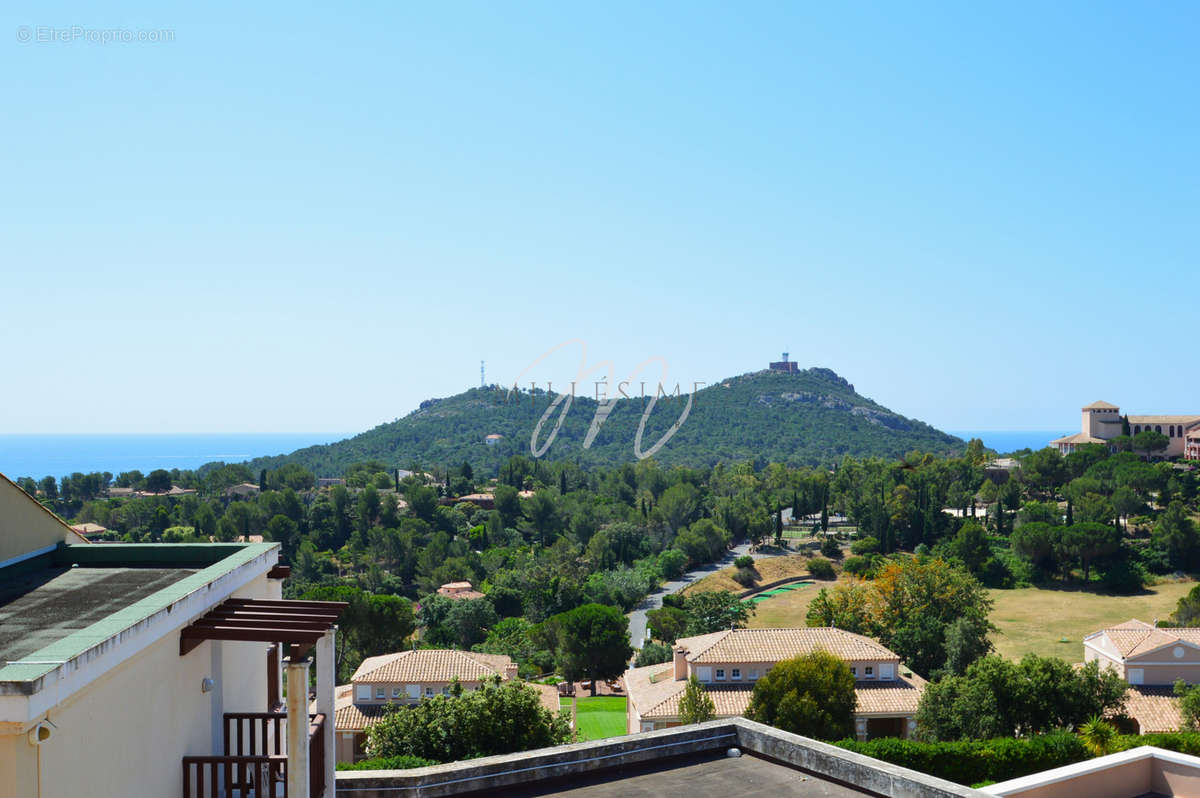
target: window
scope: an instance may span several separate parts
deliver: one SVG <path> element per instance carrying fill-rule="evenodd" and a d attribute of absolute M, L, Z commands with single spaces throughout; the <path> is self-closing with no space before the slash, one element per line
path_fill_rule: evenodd
<path fill-rule="evenodd" d="M 748 672 L 748 679 L 751 681 L 756 681 L 759 677 L 759 673 L 757 669 L 753 669 Z"/>
<path fill-rule="evenodd" d="M 850 672 L 853 677 L 857 678 L 857 667 L 853 666 L 850 667 Z"/>
<path fill-rule="evenodd" d="M 864 667 L 864 678 L 873 678 L 873 666 L 868 665 Z"/>
<path fill-rule="evenodd" d="M 450 696 L 450 690 L 449 686 L 447 686 L 442 688 L 442 695 L 446 696 Z"/>
<path fill-rule="evenodd" d="M 392 691 L 392 698 L 400 698 L 402 695 L 402 688 L 399 686 L 393 686 Z"/>
<path fill-rule="evenodd" d="M 895 678 L 894 671 L 894 665 L 891 663 L 881 663 L 880 668 L 880 680 L 892 680 Z"/>
<path fill-rule="evenodd" d="M 1144 669 L 1138 668 L 1132 668 L 1128 670 L 1128 682 L 1132 685 L 1140 685 L 1144 683 Z"/>
<path fill-rule="evenodd" d="M 716 671 L 716 680 L 725 680 L 725 669 L 719 667 Z"/>
<path fill-rule="evenodd" d="M 699 667 L 695 669 L 697 678 L 700 682 L 708 682 L 712 681 L 712 667 Z"/>
<path fill-rule="evenodd" d="M 427 697 L 431 697 L 435 695 L 435 690 L 431 687 L 425 687 L 425 694 Z"/>
<path fill-rule="evenodd" d="M 362 701 L 371 701 L 371 687 L 368 685 L 359 685 L 357 688 L 357 700 Z"/>
<path fill-rule="evenodd" d="M 420 684 L 410 684 L 406 686 L 406 691 L 407 697 L 411 700 L 416 700 L 420 698 Z"/>
<path fill-rule="evenodd" d="M 386 688 L 382 686 L 378 686 L 375 691 L 375 695 L 376 699 L 384 699 L 386 696 Z"/>
<path fill-rule="evenodd" d="M 734 668 L 731 672 L 731 680 L 741 680 L 741 674 L 740 669 Z"/>

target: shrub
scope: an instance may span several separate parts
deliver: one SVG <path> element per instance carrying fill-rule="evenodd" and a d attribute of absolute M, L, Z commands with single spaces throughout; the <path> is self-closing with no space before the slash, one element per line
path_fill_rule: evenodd
<path fill-rule="evenodd" d="M 748 588 L 753 586 L 758 576 L 757 572 L 751 568 L 738 567 L 732 575 L 733 580 L 744 587 Z"/>
<path fill-rule="evenodd" d="M 842 555 L 841 549 L 836 539 L 827 535 L 823 540 L 820 546 L 820 551 L 823 556 L 833 559 L 840 559 Z"/>
<path fill-rule="evenodd" d="M 874 537 L 868 536 L 855 540 L 851 545 L 851 552 L 856 555 L 863 555 L 879 552 L 879 541 Z"/>
<path fill-rule="evenodd" d="M 825 579 L 831 579 L 835 577 L 835 572 L 832 563 L 825 559 L 821 558 L 814 558 L 808 562 L 808 569 L 810 574 L 815 577 Z"/>
<path fill-rule="evenodd" d="M 734 566 L 739 569 L 752 569 L 754 565 L 753 557 L 749 555 L 744 555 L 737 557 L 734 561 Z"/>
<path fill-rule="evenodd" d="M 1059 732 L 1051 734 L 1015 738 L 927 743 L 897 738 L 882 738 L 867 742 L 847 740 L 836 743 L 839 747 L 962 784 L 1002 781 L 1092 758 L 1082 738 L 1074 734 Z M 1120 735 L 1113 737 L 1107 750 L 1117 752 L 1148 745 L 1191 755 L 1200 754 L 1200 733 L 1166 733 L 1142 735 Z"/>
<path fill-rule="evenodd" d="M 872 568 L 872 561 L 869 557 L 861 556 L 853 556 L 846 558 L 843 564 L 843 570 L 848 573 L 858 576 L 865 576 Z"/>
<path fill-rule="evenodd" d="M 882 738 L 867 742 L 844 741 L 836 744 L 846 749 L 955 782 L 968 785 L 988 781 L 1001 781 L 1085 760 L 1091 757 L 1080 738 L 1069 732 L 1048 735 L 955 742 L 926 743 L 897 738 Z"/>

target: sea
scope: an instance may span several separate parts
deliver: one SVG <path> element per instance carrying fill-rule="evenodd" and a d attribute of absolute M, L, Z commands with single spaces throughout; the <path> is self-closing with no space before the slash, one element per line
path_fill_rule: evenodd
<path fill-rule="evenodd" d="M 156 469 L 194 469 L 211 462 L 237 463 L 263 456 L 286 454 L 308 446 L 335 442 L 350 437 L 353 433 L 248 433 L 239 434 L 0 434 L 0 472 L 13 479 L 26 476 L 38 479 L 48 475 L 58 478 L 73 473 L 108 472 L 115 474 L 136 469 L 146 473 Z M 1049 440 L 1068 433 L 1061 431 L 1043 431 L 951 430 L 950 433 L 966 440 L 978 436 L 988 448 L 1003 454 L 1027 447 L 1036 450 L 1046 446 Z"/>
<path fill-rule="evenodd" d="M 0 434 L 0 472 L 12 479 L 28 476 L 38 480 L 47 475 L 58 478 L 74 473 L 109 472 L 114 475 L 135 469 L 147 473 L 155 469 L 194 469 L 209 462 L 222 461 L 228 463 L 242 462 L 257 457 L 291 453 L 300 448 L 342 440 L 352 435 L 345 433 L 248 433 L 237 434 Z"/>
<path fill-rule="evenodd" d="M 946 430 L 951 434 L 966 440 L 979 437 L 986 447 L 1004 455 L 1025 448 L 1035 451 L 1046 447 L 1050 440 L 1070 434 L 1078 430 L 1047 430 L 1025 431 L 990 430 Z"/>

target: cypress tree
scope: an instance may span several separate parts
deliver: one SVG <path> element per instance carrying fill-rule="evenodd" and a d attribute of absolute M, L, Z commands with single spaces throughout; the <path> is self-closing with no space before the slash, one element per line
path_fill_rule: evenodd
<path fill-rule="evenodd" d="M 267 488 L 267 471 L 265 468 L 260 470 L 259 481 L 259 488 L 260 492 L 265 492 Z"/>

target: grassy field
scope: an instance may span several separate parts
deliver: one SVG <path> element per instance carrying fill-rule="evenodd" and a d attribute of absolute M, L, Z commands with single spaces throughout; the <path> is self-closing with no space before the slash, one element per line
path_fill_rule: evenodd
<path fill-rule="evenodd" d="M 755 613 L 747 624 L 751 628 L 778 628 L 803 627 L 807 625 L 805 618 L 810 603 L 822 587 L 831 587 L 835 582 L 824 580 L 814 580 L 814 584 L 774 596 L 768 600 L 757 604 Z"/>
<path fill-rule="evenodd" d="M 1191 580 L 1167 581 L 1150 587 L 1140 594 L 1125 596 L 1088 592 L 1070 588 L 1030 588 L 1010 590 L 988 590 L 995 604 L 990 619 L 998 629 L 991 637 L 998 653 L 1006 658 L 1017 659 L 1027 653 L 1058 657 L 1072 662 L 1083 661 L 1082 639 L 1085 635 L 1134 617 L 1150 623 L 1167 617 L 1174 609 L 1179 598 L 1187 594 L 1198 582 Z M 752 628 L 804 627 L 808 606 L 822 587 L 832 584 L 818 580 L 814 585 L 778 595 L 758 604 L 748 625 Z"/>
<path fill-rule="evenodd" d="M 576 724 L 581 740 L 595 740 L 627 734 L 626 708 L 627 698 L 619 696 L 581 696 L 575 699 L 561 697 L 560 704 L 564 709 L 570 709 L 572 700 L 576 702 L 575 712 Z"/>
<path fill-rule="evenodd" d="M 1006 658 L 1017 659 L 1027 653 L 1058 657 L 1073 662 L 1083 660 L 1082 638 L 1088 634 L 1134 617 L 1149 623 L 1167 617 L 1175 608 L 1177 601 L 1197 584 L 1191 580 L 1166 582 L 1149 587 L 1143 593 L 1130 596 L 1108 595 L 1068 588 L 1033 588 L 988 591 L 996 604 L 989 619 L 999 628 L 991 637 L 997 652 Z"/>
<path fill-rule="evenodd" d="M 806 558 L 796 555 L 785 555 L 776 557 L 766 557 L 755 562 L 755 568 L 760 576 L 756 584 L 766 584 L 777 580 L 795 576 L 805 576 L 808 572 Z M 682 591 L 685 595 L 698 592 L 722 590 L 739 593 L 747 589 L 735 581 L 732 577 L 736 569 L 732 565 L 707 576 Z"/>

